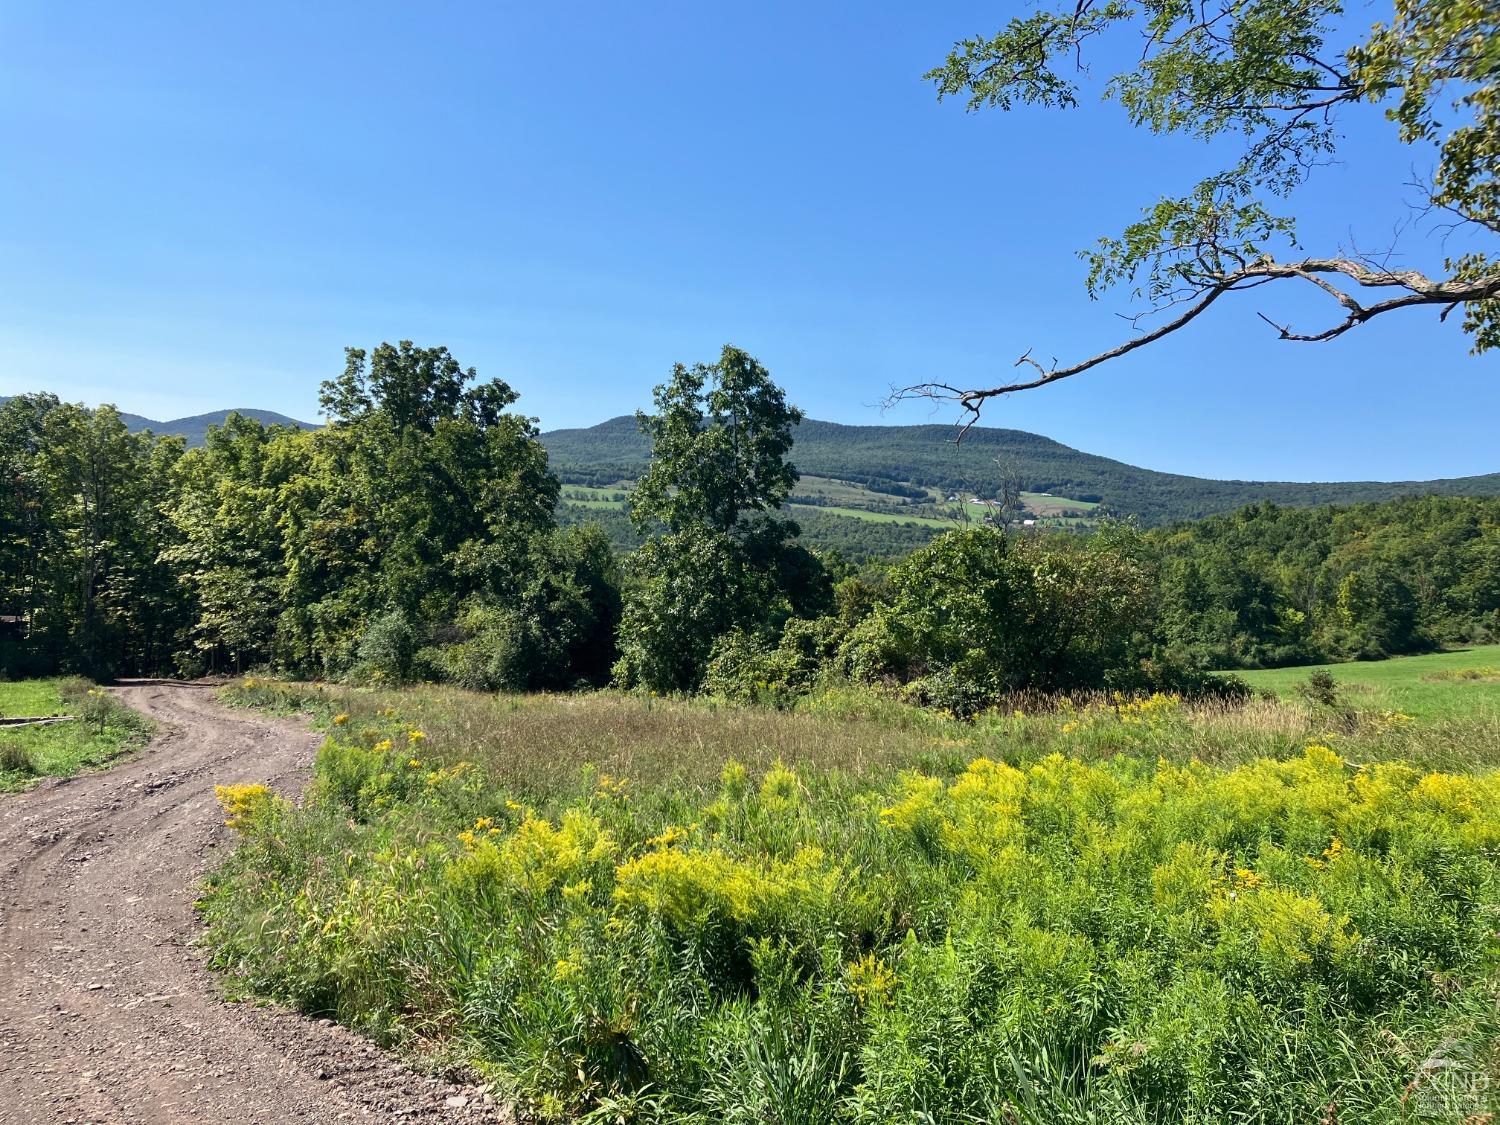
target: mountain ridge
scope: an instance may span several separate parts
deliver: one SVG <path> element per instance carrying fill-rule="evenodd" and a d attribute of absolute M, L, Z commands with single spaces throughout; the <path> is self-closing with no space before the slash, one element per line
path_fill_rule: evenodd
<path fill-rule="evenodd" d="M 1298 507 L 1395 499 L 1412 494 L 1500 496 L 1500 473 L 1423 480 L 1299 481 L 1220 479 L 1157 471 L 1079 450 L 1038 433 L 994 427 L 974 427 L 955 445 L 952 425 L 859 425 L 807 419 L 796 430 L 792 459 L 804 476 L 854 481 L 883 493 L 893 486 L 912 486 L 940 493 L 992 497 L 1009 476 L 1028 492 L 1102 504 L 1112 513 L 1151 525 L 1221 514 L 1261 500 Z M 540 434 L 552 465 L 565 485 L 607 485 L 637 479 L 649 463 L 650 448 L 633 415 L 620 415 L 592 426 L 553 429 Z M 202 445 L 210 425 L 220 425 L 234 412 L 265 423 L 315 429 L 314 425 L 267 409 L 233 408 L 161 421 L 122 411 L 121 418 L 131 430 L 183 437 L 189 446 Z"/>
<path fill-rule="evenodd" d="M 1263 500 L 1297 507 L 1391 499 L 1414 494 L 1500 495 L 1500 473 L 1427 480 L 1385 481 L 1282 481 L 1226 480 L 1155 471 L 1075 449 L 1042 435 L 1016 430 L 976 426 L 956 445 L 949 425 L 861 426 L 806 419 L 797 429 L 791 458 L 804 475 L 900 482 L 941 490 L 993 496 L 1008 475 L 1015 475 L 1024 490 L 1106 504 L 1111 512 L 1155 524 L 1219 514 Z M 604 484 L 636 478 L 649 462 L 649 444 L 631 416 L 618 416 L 592 427 L 554 430 L 541 434 L 553 467 L 565 483 Z"/>
<path fill-rule="evenodd" d="M 190 447 L 204 444 L 209 426 L 214 425 L 222 426 L 230 414 L 237 414 L 260 421 L 263 425 L 281 425 L 304 429 L 318 428 L 317 424 L 304 422 L 278 412 L 253 408 L 230 408 L 162 421 L 123 411 L 118 411 L 120 418 L 131 432 L 142 432 L 148 430 L 159 436 L 182 436 Z M 15 396 L 0 396 L 1 407 Z"/>

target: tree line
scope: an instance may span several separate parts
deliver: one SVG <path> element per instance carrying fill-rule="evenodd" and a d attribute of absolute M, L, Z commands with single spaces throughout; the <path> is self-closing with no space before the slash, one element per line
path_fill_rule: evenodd
<path fill-rule="evenodd" d="M 714 364 L 678 365 L 637 420 L 652 446 L 651 465 L 629 497 L 633 550 L 621 554 L 598 525 L 558 526 L 559 487 L 533 420 L 515 411 L 514 389 L 461 367 L 447 350 L 404 343 L 347 351 L 345 370 L 320 388 L 325 428 L 305 431 L 234 415 L 193 450 L 178 439 L 131 433 L 113 407 L 92 410 L 45 395 L 22 395 L 0 406 L 0 671 L 13 676 L 53 672 L 191 674 L 270 665 L 295 675 L 391 682 L 439 679 L 479 690 L 552 690 L 599 684 L 785 702 L 833 679 L 874 684 L 961 715 L 1021 690 L 1225 690 L 1206 670 L 1390 653 L 1500 636 L 1500 500 L 1431 498 L 1342 509 L 1295 510 L 1260 504 L 1229 516 L 1147 532 L 1115 524 L 1088 535 L 1011 535 L 990 526 L 953 530 L 890 564 L 808 549 L 784 505 L 798 476 L 790 455 L 802 416 L 755 358 L 728 346 Z"/>

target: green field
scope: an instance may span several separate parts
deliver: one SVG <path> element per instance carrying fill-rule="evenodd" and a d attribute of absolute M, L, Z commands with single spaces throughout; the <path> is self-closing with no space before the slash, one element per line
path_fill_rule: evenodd
<path fill-rule="evenodd" d="M 1287 694 L 1315 670 L 1328 670 L 1355 706 L 1384 708 L 1426 718 L 1500 713 L 1500 644 L 1377 661 L 1259 670 L 1238 673 L 1255 688 Z M 1494 671 L 1494 676 L 1484 675 L 1486 670 Z"/>
<path fill-rule="evenodd" d="M 59 681 L 51 680 L 36 680 L 16 682 L 0 682 L 0 718 L 51 716 L 64 713 L 57 685 Z"/>
<path fill-rule="evenodd" d="M 907 524 L 946 529 L 951 529 L 960 525 L 955 520 L 934 518 L 914 515 L 905 515 L 872 511 L 838 506 L 818 505 L 816 510 L 833 515 L 876 523 Z"/>
<path fill-rule="evenodd" d="M 1052 494 L 1022 491 L 1020 495 L 1023 502 L 1030 508 L 1057 508 L 1084 513 L 1093 511 L 1100 507 L 1098 502 L 1084 501 Z"/>
<path fill-rule="evenodd" d="M 69 776 L 91 766 L 100 765 L 144 742 L 151 728 L 148 721 L 79 678 L 64 678 L 0 683 L 0 718 L 74 715 L 77 721 L 39 726 L 0 728 L 0 793 L 25 789 L 44 776 Z"/>
<path fill-rule="evenodd" d="M 929 502 L 906 504 L 900 498 L 844 480 L 808 474 L 799 480 L 792 493 L 793 506 L 812 507 L 831 516 L 878 524 L 901 524 L 945 531 L 962 525 L 964 521 L 946 513 L 967 511 L 974 523 L 984 512 L 978 505 L 948 504 L 943 490 L 929 490 Z M 1026 507 L 1026 514 L 1049 526 L 1088 517 L 1100 504 L 1042 492 L 1024 492 L 1020 495 Z M 560 505 L 587 511 L 623 511 L 627 504 L 615 497 L 630 490 L 634 482 L 622 481 L 610 486 L 564 485 Z M 819 545 L 816 533 L 807 540 L 813 545 Z"/>

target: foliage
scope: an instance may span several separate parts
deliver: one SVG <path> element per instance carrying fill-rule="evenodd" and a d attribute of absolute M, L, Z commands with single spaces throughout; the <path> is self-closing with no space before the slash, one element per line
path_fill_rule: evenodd
<path fill-rule="evenodd" d="M 1306 663 L 1322 658 L 1368 658 L 1500 637 L 1500 502 L 1424 497 L 1378 505 L 1302 510 L 1257 504 L 1234 514 L 1149 533 L 1147 543 L 1158 564 L 1163 640 L 1180 661 L 1201 667 L 1251 667 Z"/>
<path fill-rule="evenodd" d="M 651 467 L 631 494 L 631 516 L 642 531 L 660 528 L 631 558 L 620 636 L 621 657 L 615 673 L 622 682 L 660 692 L 693 690 L 700 684 L 716 641 L 734 630 L 776 630 L 788 617 L 815 615 L 831 598 L 830 582 L 817 558 L 793 543 L 798 525 L 777 515 L 798 476 L 787 457 L 801 412 L 786 405 L 784 395 L 759 363 L 727 344 L 717 365 L 675 366 L 671 381 L 655 389 L 656 415 L 638 417 L 653 442 Z"/>
<path fill-rule="evenodd" d="M 182 453 L 181 441 L 131 434 L 113 407 L 90 410 L 62 403 L 53 395 L 22 395 L 0 406 L 0 614 L 21 619 L 21 635 L 0 626 L 0 669 L 14 676 L 65 670 L 106 677 L 124 669 L 158 671 L 168 669 L 183 616 L 172 571 L 157 558 L 163 544 L 171 541 L 172 531 L 161 514 L 173 464 Z"/>
<path fill-rule="evenodd" d="M 1038 376 L 1025 382 L 978 390 L 929 384 L 905 392 L 954 398 L 975 417 L 988 398 L 1065 378 L 1153 342 L 1185 326 L 1221 297 L 1279 281 L 1303 282 L 1336 312 L 1331 325 L 1315 332 L 1278 326 L 1282 340 L 1325 341 L 1392 311 L 1425 305 L 1445 317 L 1457 307 L 1477 353 L 1495 345 L 1500 307 L 1500 267 L 1493 240 L 1500 227 L 1500 84 L 1495 49 L 1500 17 L 1486 0 L 1396 0 L 1393 19 L 1361 35 L 1348 25 L 1341 0 L 1227 0 L 1198 4 L 1169 0 L 1082 2 L 1012 17 L 999 33 L 962 40 L 929 75 L 941 97 L 962 96 L 971 110 L 1031 105 L 1057 109 L 1077 106 L 1096 40 L 1133 33 L 1138 45 L 1123 54 L 1130 62 L 1103 83 L 1103 97 L 1118 101 L 1132 125 L 1157 134 L 1179 133 L 1211 144 L 1221 166 L 1144 209 L 1138 220 L 1084 252 L 1090 293 L 1126 284 L 1160 320 L 1151 330 L 1082 362 L 1048 368 L 1023 355 Z M 1319 168 L 1335 161 L 1348 121 L 1381 106 L 1402 143 L 1429 146 L 1437 167 L 1423 190 L 1428 208 L 1454 220 L 1439 227 L 1446 256 L 1441 272 L 1388 268 L 1353 250 L 1282 260 L 1277 251 L 1302 252 L 1288 200 Z"/>
<path fill-rule="evenodd" d="M 1258 758 L 1241 709 L 1200 712 L 1169 696 L 1123 699 L 920 728 L 603 695 L 579 704 L 468 699 L 448 693 L 327 698 L 339 714 L 306 803 L 250 818 L 241 848 L 214 877 L 204 904 L 214 961 L 254 989 L 412 1046 L 437 1043 L 480 1068 L 538 1117 L 637 1112 L 657 1120 L 1315 1121 L 1335 1103 L 1341 1120 L 1454 1120 L 1489 1109 L 1471 1082 L 1498 1044 L 1492 919 L 1500 903 L 1500 781 L 1492 766 L 1472 774 L 1399 764 L 1390 754 L 1422 745 L 1440 753 L 1445 728 L 1376 728 L 1321 742 L 1295 726 L 1278 728 L 1279 752 Z M 797 727 L 810 756 L 793 765 L 759 756 L 749 769 L 729 754 L 784 739 Z M 1204 765 L 1192 732 L 1222 728 L 1238 764 Z M 525 756 L 572 763 L 538 772 Z M 605 749 L 623 738 L 635 746 L 627 759 Z"/>
<path fill-rule="evenodd" d="M 500 380 L 480 382 L 445 350 L 403 343 L 348 351 L 345 371 L 321 388 L 329 426 L 312 432 L 232 414 L 186 454 L 180 441 L 131 433 L 113 407 L 89 410 L 46 396 L 21 396 L 0 405 L 0 668 L 10 674 L 75 669 L 94 674 L 200 672 L 270 663 L 305 673 L 399 680 L 453 665 L 474 681 L 474 666 L 495 663 L 463 652 L 444 658 L 443 645 L 483 633 L 499 645 L 478 618 L 500 605 L 518 614 L 512 664 L 526 673 L 500 675 L 498 682 L 520 687 L 561 686 L 605 677 L 618 613 L 614 564 L 595 533 L 552 534 L 557 487 L 532 420 L 508 411 L 516 393 Z"/>
<path fill-rule="evenodd" d="M 1066 690 L 1122 683 L 1138 666 L 1151 611 L 1148 574 L 1121 539 L 1099 539 L 1072 549 L 1049 548 L 1030 540 L 1014 540 L 991 528 L 948 533 L 891 570 L 888 599 L 855 629 L 845 649 L 852 674 L 867 681 L 891 680 L 905 686 L 913 697 L 965 715 L 984 709 L 1008 693 L 1027 690 Z"/>
<path fill-rule="evenodd" d="M 518 595 L 503 605 L 488 597 L 467 602 L 455 621 L 462 638 L 428 651 L 430 661 L 444 676 L 465 687 L 482 690 L 529 690 L 570 688 L 581 682 L 596 686 L 607 682 L 615 656 L 620 604 L 616 561 L 607 539 L 596 526 L 566 528 L 539 538 L 533 548 L 531 567 Z"/>

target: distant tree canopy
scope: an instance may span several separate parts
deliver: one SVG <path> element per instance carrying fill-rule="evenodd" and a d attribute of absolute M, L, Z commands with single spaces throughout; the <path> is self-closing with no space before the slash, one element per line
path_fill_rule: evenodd
<path fill-rule="evenodd" d="M 1178 661 L 1198 667 L 1225 668 L 1304 663 L 1326 659 L 1371 658 L 1449 644 L 1500 641 L 1500 500 L 1426 497 L 1343 508 L 1291 509 L 1261 503 L 1228 515 L 1150 532 L 1145 538 L 1158 574 L 1156 588 L 1161 643 Z"/>
<path fill-rule="evenodd" d="M 998 704 L 1012 691 L 1231 691 L 1211 670 L 1382 656 L 1456 643 L 1500 640 L 1500 499 L 1429 496 L 1379 504 L 1300 509 L 1262 503 L 1211 519 L 1142 531 L 1107 521 L 1092 533 L 1009 537 L 990 526 L 945 532 L 924 544 L 906 527 L 841 520 L 871 535 L 904 535 L 913 548 L 902 561 L 870 563 L 863 539 L 846 554 L 809 552 L 783 507 L 798 476 L 790 457 L 800 415 L 753 357 L 727 346 L 715 364 L 676 368 L 640 422 L 652 439 L 651 466 L 630 498 L 639 546 L 620 560 L 601 526 L 554 526 L 559 489 L 531 419 L 513 412 L 514 392 L 460 367 L 446 351 L 403 344 L 349 353 L 344 375 L 323 385 L 327 427 L 306 431 L 233 415 L 198 448 L 130 432 L 112 406 L 91 410 L 40 394 L 0 403 L 0 675 L 198 673 L 268 665 L 292 674 L 387 682 L 441 680 L 478 690 L 555 690 L 610 683 L 662 693 L 697 692 L 782 704 L 826 686 L 857 682 L 964 715 Z"/>
<path fill-rule="evenodd" d="M 987 399 L 1072 376 L 1180 330 L 1223 296 L 1281 282 L 1300 284 L 1329 304 L 1333 316 L 1312 327 L 1273 326 L 1285 341 L 1325 341 L 1398 310 L 1430 306 L 1445 320 L 1455 311 L 1476 352 L 1500 346 L 1500 9 L 1492 0 L 1396 0 L 1389 19 L 1342 47 L 1343 0 L 1215 0 L 1207 4 L 1165 0 L 1064 0 L 1063 6 L 1014 17 L 999 33 L 959 41 L 944 63 L 927 74 L 943 97 L 964 97 L 970 110 L 1034 105 L 1061 110 L 1078 106 L 1094 41 L 1109 35 L 1136 36 L 1132 66 L 1103 82 L 1103 96 L 1118 101 L 1136 127 L 1218 141 L 1238 150 L 1224 167 L 1147 207 L 1140 219 L 1085 251 L 1090 295 L 1124 283 L 1143 304 L 1140 335 L 1098 355 L 1068 364 L 1038 362 L 1029 350 L 1016 363 L 1034 369 L 1025 379 L 986 388 L 924 383 L 897 393 L 955 399 L 973 420 Z M 1418 191 L 1421 211 L 1443 235 L 1440 270 L 1391 269 L 1390 251 L 1332 247 L 1304 256 L 1288 199 L 1320 167 L 1336 159 L 1343 117 L 1380 108 L 1403 142 L 1419 147 L 1435 164 Z"/>

